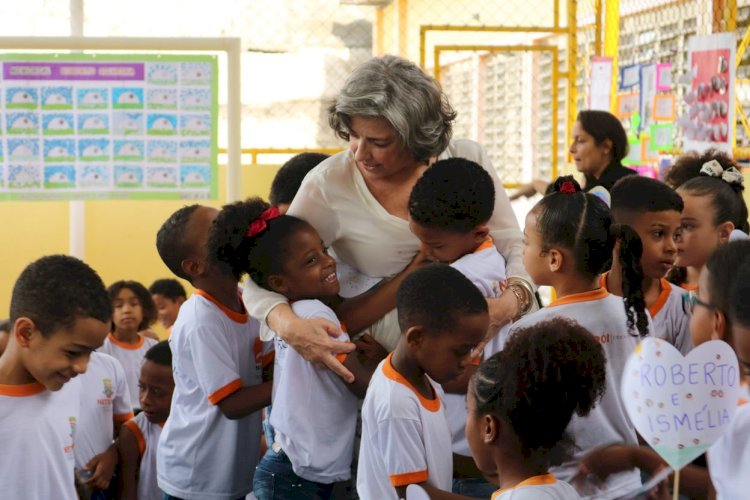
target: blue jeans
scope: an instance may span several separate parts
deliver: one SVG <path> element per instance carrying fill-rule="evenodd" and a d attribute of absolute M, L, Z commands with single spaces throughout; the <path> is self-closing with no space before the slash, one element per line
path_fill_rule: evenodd
<path fill-rule="evenodd" d="M 285 500 L 289 499 L 300 500 L 327 500 L 332 498 L 334 483 L 328 484 L 318 483 L 301 478 L 294 473 L 290 460 L 282 450 L 277 453 L 269 448 L 256 468 L 253 484 L 253 492 L 258 500 Z"/>
<path fill-rule="evenodd" d="M 162 491 L 162 499 L 165 500 L 183 500 L 178 497 L 175 497 L 166 493 Z M 242 498 L 236 499 L 239 500 L 245 500 L 245 497 L 240 497 Z"/>
<path fill-rule="evenodd" d="M 482 478 L 454 478 L 453 481 L 452 492 L 454 493 L 473 498 L 486 499 L 490 499 L 494 492 L 499 489 L 499 486 L 491 484 Z"/>

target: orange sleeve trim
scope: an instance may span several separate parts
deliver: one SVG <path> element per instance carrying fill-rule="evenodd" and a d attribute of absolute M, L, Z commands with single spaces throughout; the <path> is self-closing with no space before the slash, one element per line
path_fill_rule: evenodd
<path fill-rule="evenodd" d="M 239 378 L 227 384 L 215 392 L 208 396 L 208 400 L 211 404 L 216 405 L 224 399 L 230 395 L 243 387 L 243 382 Z"/>
<path fill-rule="evenodd" d="M 648 310 L 653 319 L 660 311 L 666 303 L 670 295 L 671 291 L 671 285 L 666 279 L 660 279 L 660 285 L 662 290 L 657 298 L 656 302 L 649 307 Z"/>
<path fill-rule="evenodd" d="M 202 297 L 216 305 L 225 315 L 233 321 L 239 323 L 247 323 L 249 316 L 240 295 L 240 303 L 242 308 L 242 312 L 237 312 L 230 309 L 208 293 L 206 291 L 198 289 L 194 293 Z"/>
<path fill-rule="evenodd" d="M 551 303 L 546 307 L 550 307 L 583 302 L 599 300 L 607 297 L 609 293 L 605 288 L 599 288 L 598 289 L 586 292 L 573 294 L 560 298 Z"/>
<path fill-rule="evenodd" d="M 345 361 L 348 355 L 348 353 L 340 353 L 335 356 L 338 361 L 343 364 Z"/>
<path fill-rule="evenodd" d="M 392 486 L 397 487 L 406 486 L 410 484 L 414 484 L 421 483 L 427 481 L 428 477 L 428 473 L 427 469 L 422 471 L 391 475 L 389 475 L 389 479 Z"/>
<path fill-rule="evenodd" d="M 113 420 L 117 422 L 126 422 L 135 417 L 134 412 L 130 412 L 125 414 L 115 415 L 113 416 Z"/>
<path fill-rule="evenodd" d="M 402 375 L 396 371 L 392 364 L 392 353 L 387 357 L 385 362 L 382 367 L 383 372 L 386 377 L 407 387 L 415 394 L 424 408 L 432 412 L 437 412 L 441 406 L 440 399 L 437 395 L 437 392 L 430 382 L 429 383 L 433 393 L 433 399 L 427 399 Z"/>
<path fill-rule="evenodd" d="M 30 384 L 14 385 L 6 385 L 0 384 L 0 395 L 15 397 L 23 397 L 36 395 L 44 391 L 45 387 L 41 384 L 36 382 Z"/>
<path fill-rule="evenodd" d="M 127 427 L 133 434 L 137 442 L 138 447 L 139 451 L 139 456 L 143 456 L 146 446 L 145 440 L 143 435 L 135 420 L 129 420 L 122 425 Z"/>

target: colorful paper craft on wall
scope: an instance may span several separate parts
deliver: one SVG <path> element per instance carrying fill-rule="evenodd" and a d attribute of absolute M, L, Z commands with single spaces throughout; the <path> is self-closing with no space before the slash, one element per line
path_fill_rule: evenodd
<path fill-rule="evenodd" d="M 631 117 L 633 113 L 638 110 L 639 102 L 639 93 L 635 92 L 630 92 L 632 93 L 618 94 L 617 99 L 617 116 L 623 119 Z"/>
<path fill-rule="evenodd" d="M 658 94 L 654 96 L 653 113 L 653 117 L 654 121 L 664 121 L 673 122 L 675 119 L 675 96 L 671 94 Z"/>

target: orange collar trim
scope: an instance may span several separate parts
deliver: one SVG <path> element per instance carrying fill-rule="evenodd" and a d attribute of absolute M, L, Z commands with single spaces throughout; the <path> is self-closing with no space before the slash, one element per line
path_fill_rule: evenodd
<path fill-rule="evenodd" d="M 484 250 L 495 247 L 494 242 L 491 236 L 488 236 L 474 251 L 473 253 L 478 253 Z"/>
<path fill-rule="evenodd" d="M 118 340 L 111 332 L 108 337 L 111 343 L 123 349 L 130 350 L 136 350 L 143 346 L 145 340 L 142 335 L 138 334 L 139 340 L 135 344 L 131 344 L 123 342 Z"/>
<path fill-rule="evenodd" d="M 685 283 L 683 284 L 680 285 L 680 286 L 687 291 L 698 291 L 699 287 L 698 285 L 694 285 Z"/>
<path fill-rule="evenodd" d="M 243 311 L 241 313 L 233 311 L 220 302 L 208 293 L 206 291 L 198 289 L 194 293 L 208 300 L 218 307 L 230 319 L 238 323 L 245 323 L 248 321 L 249 317 L 244 305 L 244 304 L 240 295 L 240 301 Z"/>
<path fill-rule="evenodd" d="M 44 391 L 45 387 L 41 384 L 35 381 L 34 383 L 18 385 L 8 385 L 0 384 L 0 395 L 14 397 L 24 397 L 36 395 Z"/>
<path fill-rule="evenodd" d="M 670 295 L 672 287 L 670 283 L 665 279 L 661 278 L 659 282 L 662 289 L 654 304 L 649 307 L 648 310 L 653 319 L 660 311 L 666 303 Z"/>
<path fill-rule="evenodd" d="M 434 399 L 428 399 L 419 393 L 416 389 L 405 377 L 395 370 L 392 364 L 392 353 L 387 356 L 382 368 L 384 375 L 388 378 L 405 386 L 411 390 L 418 398 L 423 407 L 429 411 L 436 412 L 440 409 L 440 399 L 437 395 L 437 392 L 430 382 L 430 386 L 434 395 Z"/>
<path fill-rule="evenodd" d="M 531 486 L 548 485 L 555 484 L 557 481 L 554 475 L 549 473 L 543 475 L 533 476 L 521 482 L 514 486 L 498 490 L 495 491 L 492 495 L 493 500 L 500 496 L 502 494 L 508 491 L 522 487 L 527 486 Z"/>
<path fill-rule="evenodd" d="M 569 295 L 556 300 L 549 304 L 547 307 L 551 307 L 582 302 L 599 300 L 607 297 L 610 293 L 604 288 L 598 288 L 598 289 L 590 291 L 579 293 Z"/>
<path fill-rule="evenodd" d="M 607 279 L 609 272 L 610 271 L 607 271 L 600 276 L 600 281 L 599 279 L 600 287 L 602 288 L 608 292 L 609 291 L 607 285 Z"/>

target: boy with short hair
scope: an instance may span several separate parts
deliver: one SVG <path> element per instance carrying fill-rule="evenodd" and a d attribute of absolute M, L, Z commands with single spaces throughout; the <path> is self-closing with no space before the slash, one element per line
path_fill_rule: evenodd
<path fill-rule="evenodd" d="M 646 306 L 653 320 L 653 329 L 655 336 L 669 342 L 685 355 L 693 348 L 689 328 L 690 318 L 682 308 L 682 296 L 685 290 L 663 279 L 675 260 L 677 250 L 673 240 L 679 228 L 683 203 L 678 193 L 660 181 L 642 176 L 629 176 L 617 182 L 611 190 L 611 209 L 616 223 L 629 226 L 637 233 L 642 249 L 640 264 L 643 274 L 642 291 Z M 622 295 L 622 271 L 616 258 L 611 271 L 602 276 L 601 286 L 616 295 Z"/>
<path fill-rule="evenodd" d="M 422 251 L 430 260 L 448 263 L 472 281 L 486 298 L 500 297 L 507 285 L 504 259 L 495 246 L 489 231 L 488 222 L 494 210 L 495 194 L 493 182 L 486 170 L 473 161 L 461 158 L 453 158 L 439 161 L 425 171 L 412 190 L 408 204 L 410 229 L 420 239 Z M 497 489 L 484 479 L 473 461 L 465 435 L 466 411 L 466 394 L 468 382 L 480 361 L 488 358 L 500 350 L 510 325 L 505 325 L 485 346 L 482 356 L 474 360 L 474 364 L 468 367 L 463 376 L 444 385 L 446 414 L 452 434 L 454 458 L 454 493 L 483 496 L 489 496 Z"/>
<path fill-rule="evenodd" d="M 153 300 L 157 310 L 158 320 L 165 329 L 169 336 L 172 326 L 176 320 L 180 307 L 187 299 L 186 291 L 179 281 L 170 278 L 155 280 L 149 288 Z"/>
<path fill-rule="evenodd" d="M 123 500 L 161 500 L 162 496 L 157 483 L 157 473 L 156 460 L 158 444 L 162 429 L 169 415 L 174 387 L 171 350 L 167 341 L 162 341 L 152 347 L 146 352 L 139 379 L 139 402 L 143 411 L 123 425 L 117 445 L 121 459 L 121 472 L 119 476 L 119 497 Z"/>
<path fill-rule="evenodd" d="M 315 152 L 304 152 L 294 156 L 290 159 L 279 169 L 274 178 L 270 189 L 269 200 L 271 204 L 277 206 L 282 214 L 286 213 L 300 186 L 306 175 L 315 167 L 324 160 L 330 157 L 329 155 Z"/>
<path fill-rule="evenodd" d="M 254 468 L 258 461 L 261 430 L 261 409 L 271 402 L 271 382 L 261 383 L 262 373 L 254 358 L 254 347 L 259 334 L 259 324 L 247 314 L 238 291 L 237 281 L 225 265 L 211 262 L 207 259 L 208 233 L 219 210 L 207 206 L 193 205 L 177 210 L 160 228 L 157 235 L 157 249 L 163 261 L 172 272 L 191 283 L 197 290 L 181 307 L 170 338 L 175 386 L 170 415 L 160 437 L 157 453 L 158 484 L 166 498 L 232 500 L 247 495 L 251 490 Z"/>
<path fill-rule="evenodd" d="M 0 358 L 0 441 L 4 450 L 0 455 L 0 470 L 3 474 L 2 495 L 7 498 L 46 499 L 51 498 L 77 500 L 74 482 L 74 457 L 76 426 L 79 414 L 80 380 L 70 380 L 86 371 L 91 352 L 101 346 L 109 331 L 112 308 L 104 283 L 94 270 L 78 259 L 61 255 L 41 257 L 25 268 L 13 287 L 10 311 L 12 329 L 7 348 Z"/>
<path fill-rule="evenodd" d="M 362 409 L 362 433 L 357 484 L 358 495 L 362 498 L 393 499 L 404 498 L 408 484 L 418 484 L 431 494 L 438 490 L 450 491 L 452 474 L 451 435 L 445 416 L 440 385 L 461 376 L 470 362 L 471 351 L 485 336 L 489 326 L 489 318 L 487 302 L 477 288 L 457 270 L 442 264 L 431 264 L 416 271 L 404 279 L 397 293 L 398 320 L 402 333 L 395 351 L 378 366 L 372 377 Z"/>

